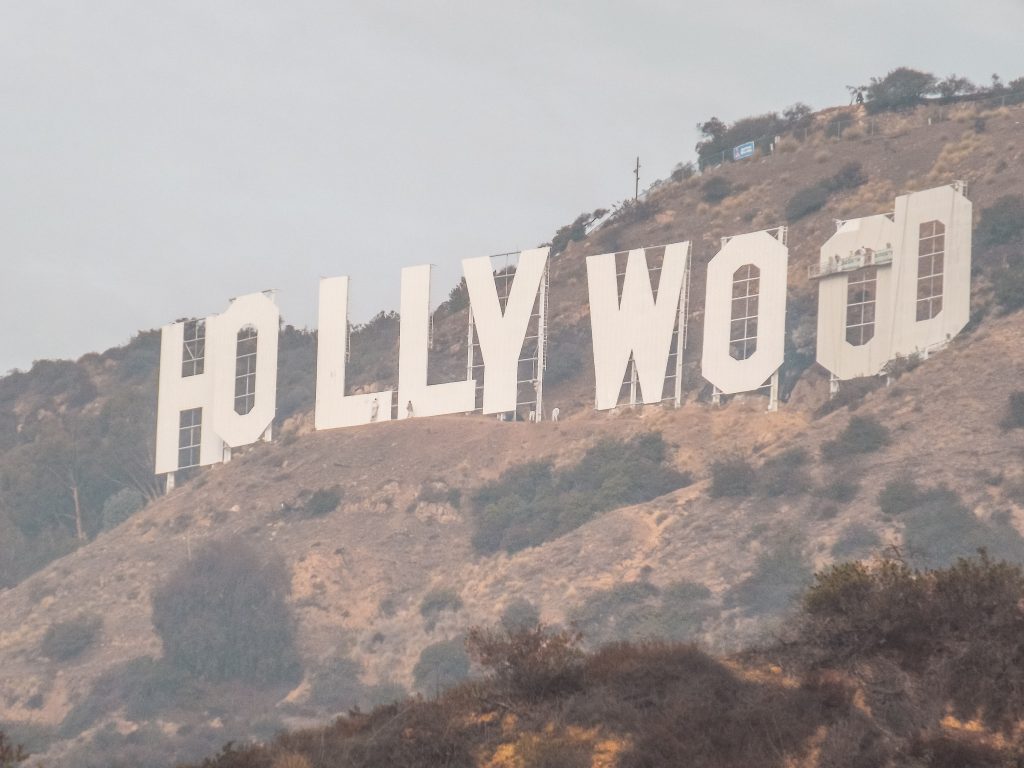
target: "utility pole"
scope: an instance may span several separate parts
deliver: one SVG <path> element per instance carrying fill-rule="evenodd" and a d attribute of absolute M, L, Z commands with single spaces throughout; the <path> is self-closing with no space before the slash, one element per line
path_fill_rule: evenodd
<path fill-rule="evenodd" d="M 635 180 L 635 189 L 634 198 L 635 202 L 638 198 L 639 180 L 640 160 L 638 155 L 636 161 L 636 165 L 634 170 Z"/>

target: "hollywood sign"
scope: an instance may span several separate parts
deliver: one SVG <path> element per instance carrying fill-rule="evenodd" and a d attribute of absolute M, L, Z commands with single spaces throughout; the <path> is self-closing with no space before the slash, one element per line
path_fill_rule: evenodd
<path fill-rule="evenodd" d="M 403 418 L 472 412 L 503 415 L 527 404 L 535 420 L 544 419 L 543 379 L 546 363 L 548 248 L 521 251 L 514 270 L 496 272 L 489 256 L 462 262 L 469 297 L 468 360 L 465 380 L 428 384 L 428 356 L 431 334 L 430 265 L 401 270 L 400 335 L 397 389 L 346 395 L 345 378 L 349 339 L 347 276 L 322 279 L 319 291 L 315 429 L 333 429 Z M 960 183 L 897 197 L 894 212 L 840 222 L 809 273 L 818 283 L 817 360 L 836 381 L 877 374 L 895 357 L 934 350 L 958 334 L 969 320 L 972 207 Z M 260 293 L 237 297 L 221 315 L 167 325 L 162 330 L 155 470 L 173 484 L 176 470 L 229 461 L 232 450 L 269 437 L 276 406 L 279 312 L 272 298 Z M 627 383 L 630 403 L 681 402 L 691 245 L 682 241 L 664 247 L 660 265 L 650 265 L 644 248 L 630 250 L 621 270 L 615 253 L 586 258 L 597 410 L 619 406 Z M 727 237 L 707 268 L 701 373 L 719 396 L 769 388 L 771 408 L 777 401 L 778 372 L 784 360 L 788 257 L 785 228 Z M 531 373 L 523 380 L 524 348 Z"/>

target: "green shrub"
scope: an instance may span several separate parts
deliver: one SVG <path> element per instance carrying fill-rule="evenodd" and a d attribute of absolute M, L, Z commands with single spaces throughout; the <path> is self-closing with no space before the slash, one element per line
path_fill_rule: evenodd
<path fill-rule="evenodd" d="M 714 461 L 711 466 L 711 475 L 712 481 L 709 491 L 711 498 L 732 497 L 743 497 L 751 495 L 754 489 L 756 480 L 756 473 L 752 465 L 745 457 L 735 456 Z"/>
<path fill-rule="evenodd" d="M 855 410 L 860 406 L 867 395 L 881 386 L 884 380 L 877 376 L 870 376 L 843 381 L 837 393 L 827 401 L 816 411 L 815 415 L 820 417 L 836 411 L 846 407 L 851 411 Z"/>
<path fill-rule="evenodd" d="M 812 573 L 803 550 L 802 543 L 798 537 L 791 536 L 770 542 L 758 556 L 751 574 L 728 591 L 724 600 L 727 607 L 739 607 L 753 615 L 777 615 L 788 609 L 796 598 L 811 581 Z"/>
<path fill-rule="evenodd" d="M 536 461 L 510 468 L 496 481 L 479 488 L 470 499 L 474 527 L 473 544 L 478 552 L 488 554 L 501 550 L 511 553 L 552 540 L 579 527 L 603 512 L 652 499 L 688 485 L 692 480 L 689 474 L 675 470 L 669 463 L 667 447 L 659 434 L 650 433 L 627 440 L 606 439 L 589 449 L 576 465 L 555 471 L 549 461 Z"/>
<path fill-rule="evenodd" d="M 489 630 L 476 627 L 470 630 L 465 644 L 471 658 L 487 670 L 492 678 L 507 695 L 515 699 L 534 701 L 574 692 L 582 688 L 584 655 L 579 647 L 579 635 L 566 632 L 554 632 L 541 625 L 512 632 L 501 630 Z"/>
<path fill-rule="evenodd" d="M 845 527 L 833 545 L 831 551 L 833 557 L 840 560 L 859 555 L 863 555 L 878 547 L 881 541 L 877 533 L 863 524 L 854 522 Z"/>
<path fill-rule="evenodd" d="M 540 612 L 534 604 L 523 598 L 516 598 L 507 605 L 503 611 L 500 620 L 500 624 L 506 631 L 513 632 L 523 628 L 534 627 L 540 623 Z"/>
<path fill-rule="evenodd" d="M 413 670 L 414 681 L 416 688 L 424 692 L 435 693 L 460 682 L 469 676 L 469 658 L 465 650 L 464 642 L 460 639 L 435 643 L 424 648 Z"/>
<path fill-rule="evenodd" d="M 1003 312 L 1012 312 L 1024 308 L 1024 265 L 1018 265 L 1002 267 L 994 271 L 992 279 L 993 287 L 993 298 Z"/>
<path fill-rule="evenodd" d="M 28 759 L 29 755 L 26 753 L 21 745 L 17 745 L 10 741 L 4 733 L 0 730 L 0 768 L 9 768 Z"/>
<path fill-rule="evenodd" d="M 1018 562 L 1024 559 L 1024 541 L 1010 522 L 1005 520 L 982 521 L 966 506 L 954 491 L 940 487 L 921 492 L 919 503 L 902 515 L 904 521 L 903 548 L 915 562 L 931 568 L 948 566 L 959 558 L 968 557 L 982 549 L 997 558 Z"/>
<path fill-rule="evenodd" d="M 1024 195 L 1007 195 L 999 198 L 993 205 L 982 210 L 979 222 L 974 232 L 974 239 L 978 245 L 990 247 L 1014 242 L 1024 237 Z"/>
<path fill-rule="evenodd" d="M 899 477 L 888 482 L 879 494 L 877 499 L 880 510 L 887 515 L 899 515 L 911 510 L 921 502 L 924 495 L 914 479 L 905 477 Z"/>
<path fill-rule="evenodd" d="M 145 498 L 141 492 L 134 488 L 127 486 L 110 497 L 104 502 L 101 513 L 102 526 L 104 530 L 111 530 L 129 518 L 145 506 Z"/>
<path fill-rule="evenodd" d="M 820 495 L 832 501 L 843 503 L 847 503 L 853 500 L 856 496 L 859 490 L 859 485 L 856 481 L 838 475 L 831 476 L 825 484 L 820 490 Z"/>
<path fill-rule="evenodd" d="M 583 602 L 569 613 L 570 622 L 592 646 L 619 641 L 646 639 L 689 641 L 699 634 L 705 620 L 717 612 L 711 593 L 704 585 L 686 581 L 679 581 L 660 589 L 646 582 L 631 582 L 591 593 Z"/>
<path fill-rule="evenodd" d="M 1015 391 L 1009 395 L 1007 410 L 1007 414 L 1002 423 L 1003 429 L 1010 429 L 1024 427 L 1024 391 Z"/>
<path fill-rule="evenodd" d="M 844 165 L 832 176 L 808 187 L 800 189 L 791 197 L 786 206 L 785 212 L 786 220 L 792 222 L 821 209 L 827 202 L 830 195 L 835 192 L 854 188 L 866 183 L 868 179 L 860 163 L 851 162 Z"/>
<path fill-rule="evenodd" d="M 854 455 L 877 451 L 889 443 L 889 430 L 872 416 L 858 416 L 854 415 L 850 420 L 847 426 L 836 439 L 825 443 L 822 448 L 823 457 L 829 461 L 836 461 Z"/>
<path fill-rule="evenodd" d="M 558 229 L 553 238 L 549 255 L 552 258 L 564 252 L 570 243 L 584 239 L 590 226 L 607 214 L 607 209 L 598 209 L 590 213 L 586 212 L 580 214 L 573 222 Z"/>
<path fill-rule="evenodd" d="M 455 612 L 461 609 L 463 604 L 461 599 L 454 590 L 446 588 L 438 588 L 432 590 L 425 595 L 420 606 L 420 614 L 424 619 L 427 630 L 432 631 L 441 615 L 445 611 Z"/>
<path fill-rule="evenodd" d="M 758 472 L 758 483 L 761 489 L 766 495 L 774 497 L 799 495 L 807 491 L 811 484 L 807 469 L 810 458 L 808 452 L 802 448 L 791 448 L 776 456 L 768 458 Z"/>
<path fill-rule="evenodd" d="M 706 202 L 713 204 L 717 204 L 733 193 L 733 186 L 727 179 L 721 176 L 713 176 L 703 182 L 700 187 L 702 199 Z"/>
<path fill-rule="evenodd" d="M 73 618 L 51 625 L 44 635 L 40 648 L 41 653 L 48 658 L 57 661 L 68 661 L 78 657 L 94 644 L 102 633 L 103 621 L 101 616 L 91 613 L 81 613 Z"/>
<path fill-rule="evenodd" d="M 307 517 L 320 517 L 329 514 L 337 509 L 341 502 L 342 498 L 341 489 L 336 487 L 329 489 L 321 489 L 314 492 L 304 506 L 303 511 Z"/>
<path fill-rule="evenodd" d="M 830 192 L 823 184 L 816 184 L 801 189 L 794 193 L 785 206 L 784 214 L 787 221 L 791 223 L 819 210 L 827 203 Z"/>
<path fill-rule="evenodd" d="M 295 622 L 286 600 L 290 587 L 289 573 L 283 561 L 277 556 L 266 556 L 247 544 L 232 542 L 210 542 L 199 548 L 190 561 L 183 562 L 154 591 L 152 599 L 153 625 L 163 644 L 165 656 L 173 666 L 203 679 L 214 681 L 239 680 L 259 684 L 293 680 L 300 671 L 294 637 Z"/>
<path fill-rule="evenodd" d="M 962 558 L 948 567 L 936 570 L 914 570 L 901 562 L 888 560 L 872 563 L 840 563 L 818 574 L 803 600 L 803 618 L 799 633 L 806 647 L 822 648 L 831 658 L 869 664 L 874 656 L 893 660 L 928 683 L 932 700 L 939 701 L 957 717 L 978 718 L 991 728 L 1012 729 L 1024 714 L 1024 667 L 1009 661 L 1020 653 L 1021 603 L 1024 598 L 1024 573 L 1019 565 L 995 561 L 983 553 L 980 557 Z"/>
<path fill-rule="evenodd" d="M 443 312 L 450 314 L 456 313 L 469 306 L 469 300 L 468 285 L 464 276 L 451 290 L 446 301 L 441 304 L 438 308 Z"/>
<path fill-rule="evenodd" d="M 675 182 L 680 182 L 692 178 L 697 171 L 692 163 L 678 163 L 670 175 L 670 179 Z"/>
<path fill-rule="evenodd" d="M 365 689 L 360 680 L 363 670 L 360 663 L 343 654 L 332 658 L 307 675 L 310 686 L 310 701 L 333 712 L 341 712 L 346 711 L 360 704 Z"/>
<path fill-rule="evenodd" d="M 413 505 L 420 503 L 446 504 L 456 509 L 460 507 L 462 494 L 460 489 L 449 487 L 444 480 L 435 479 L 423 482 Z"/>
<path fill-rule="evenodd" d="M 921 103 L 923 97 L 936 91 L 938 81 L 934 75 L 905 67 L 900 67 L 879 78 L 873 77 L 865 90 L 865 106 L 870 114 L 909 108 Z"/>

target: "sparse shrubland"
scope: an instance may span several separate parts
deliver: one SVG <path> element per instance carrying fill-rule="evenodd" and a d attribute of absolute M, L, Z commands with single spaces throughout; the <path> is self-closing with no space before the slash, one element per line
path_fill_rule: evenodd
<path fill-rule="evenodd" d="M 916 571 L 895 560 L 839 564 L 819 573 L 794 607 L 785 635 L 763 648 L 721 661 L 689 645 L 661 642 L 619 643 L 584 652 L 576 635 L 535 626 L 514 631 L 478 628 L 470 631 L 467 650 L 485 674 L 428 700 L 419 698 L 348 715 L 323 728 L 283 734 L 264 746 L 230 746 L 203 764 L 207 768 L 274 768 L 277 759 L 303 757 L 314 766 L 429 768 L 438 765 L 471 766 L 498 758 L 515 765 L 588 766 L 614 744 L 617 766 L 636 768 L 676 765 L 728 768 L 753 765 L 781 768 L 802 761 L 812 749 L 818 766 L 853 768 L 882 765 L 904 768 L 983 766 L 1010 768 L 1024 746 L 1017 725 L 1024 716 L 1024 669 L 1014 661 L 1024 650 L 1024 574 L 1020 566 L 993 561 L 983 554 L 939 570 Z M 949 727 L 950 716 L 973 724 L 968 728 Z"/>
<path fill-rule="evenodd" d="M 577 464 L 556 471 L 548 461 L 537 461 L 515 467 L 506 472 L 495 482 L 484 486 L 473 493 L 470 502 L 475 525 L 473 543 L 478 552 L 486 554 L 501 550 L 513 552 L 549 541 L 577 528 L 605 511 L 649 500 L 686 486 L 691 482 L 690 474 L 674 469 L 669 462 L 668 447 L 657 433 L 650 433 L 628 440 L 604 440 L 587 451 Z"/>

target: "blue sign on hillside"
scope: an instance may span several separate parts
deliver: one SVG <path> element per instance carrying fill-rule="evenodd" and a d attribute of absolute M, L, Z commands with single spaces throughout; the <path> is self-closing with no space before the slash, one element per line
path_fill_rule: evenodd
<path fill-rule="evenodd" d="M 738 146 L 733 149 L 733 160 L 736 161 L 754 156 L 755 146 L 754 142 L 748 142 Z"/>

